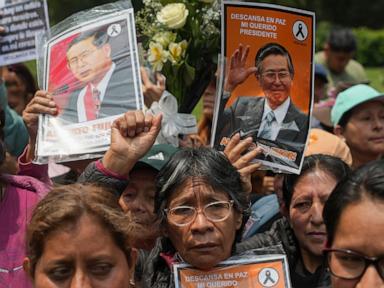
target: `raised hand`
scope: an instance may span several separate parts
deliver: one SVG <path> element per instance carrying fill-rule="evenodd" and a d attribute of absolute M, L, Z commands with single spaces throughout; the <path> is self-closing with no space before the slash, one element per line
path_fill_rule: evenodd
<path fill-rule="evenodd" d="M 224 91 L 232 92 L 237 86 L 245 81 L 249 76 L 257 71 L 257 67 L 246 67 L 246 62 L 249 52 L 250 46 L 248 45 L 244 48 L 241 43 L 231 56 L 229 65 L 225 81 Z"/>
<path fill-rule="evenodd" d="M 33 160 L 37 134 L 38 124 L 38 119 L 40 114 L 48 114 L 53 116 L 57 115 L 58 111 L 57 107 L 52 97 L 49 93 L 45 91 L 39 90 L 28 104 L 24 110 L 22 115 L 23 119 L 28 131 L 29 135 L 29 148 L 27 156 L 27 160 L 29 161 Z"/>
<path fill-rule="evenodd" d="M 256 148 L 246 152 L 250 148 L 254 145 L 252 141 L 252 137 L 249 137 L 243 140 L 240 139 L 240 134 L 236 133 L 230 140 L 224 150 L 224 153 L 231 163 L 237 169 L 240 174 L 244 191 L 248 193 L 252 192 L 252 186 L 251 177 L 252 173 L 256 171 L 260 168 L 261 164 L 259 163 L 250 163 L 257 155 L 261 153 L 260 148 Z"/>
<path fill-rule="evenodd" d="M 149 113 L 145 114 L 140 110 L 136 111 L 130 111 L 126 113 L 121 117 L 115 120 L 111 129 L 111 144 L 103 159 L 103 163 L 104 167 L 120 175 L 128 177 L 129 173 L 138 160 L 144 156 L 152 147 L 161 128 L 162 115 L 153 116 L 153 115 Z"/>
<path fill-rule="evenodd" d="M 150 79 L 146 70 L 143 66 L 140 69 L 142 81 L 142 86 L 144 98 L 145 105 L 149 108 L 150 108 L 153 102 L 158 101 L 160 100 L 161 96 L 165 90 L 165 76 L 164 76 L 160 73 L 156 73 L 155 75 L 156 79 L 156 83 L 153 83 Z"/>

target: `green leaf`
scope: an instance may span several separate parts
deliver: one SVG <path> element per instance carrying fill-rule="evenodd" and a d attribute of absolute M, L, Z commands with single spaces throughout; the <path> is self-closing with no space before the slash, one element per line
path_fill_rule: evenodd
<path fill-rule="evenodd" d="M 192 84 L 195 78 L 195 72 L 196 72 L 195 68 L 190 65 L 186 62 L 184 64 L 184 73 L 183 77 L 186 85 L 189 86 Z"/>

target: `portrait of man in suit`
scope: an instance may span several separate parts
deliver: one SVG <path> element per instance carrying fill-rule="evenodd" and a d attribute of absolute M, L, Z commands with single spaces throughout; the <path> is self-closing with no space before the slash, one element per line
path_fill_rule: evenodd
<path fill-rule="evenodd" d="M 224 91 L 221 106 L 222 114 L 216 130 L 218 136 L 215 140 L 217 145 L 223 137 L 230 137 L 239 131 L 242 137 L 252 136 L 256 142 L 267 143 L 271 147 L 277 147 L 289 151 L 301 153 L 304 148 L 308 131 L 308 116 L 302 112 L 296 107 L 291 98 L 291 90 L 295 72 L 290 54 L 284 47 L 276 43 L 268 43 L 259 49 L 255 58 L 255 66 L 251 67 L 245 66 L 249 51 L 249 46 L 245 47 L 240 45 L 231 56 L 229 66 L 224 85 Z M 224 108 L 233 90 L 253 74 L 264 95 L 259 96 L 238 96 L 231 106 Z"/>
<path fill-rule="evenodd" d="M 128 110 L 141 109 L 137 104 L 136 97 L 134 93 L 135 89 L 131 88 L 133 84 L 132 75 L 133 72 L 126 53 L 124 57 L 113 57 L 109 33 L 107 33 L 108 27 L 113 32 L 109 26 L 86 31 L 81 33 L 69 43 L 66 52 L 67 67 L 78 82 L 77 88 L 71 93 L 67 105 L 59 116 L 65 123 L 75 123 L 94 120 L 124 113 Z M 115 27 L 115 33 L 121 33 L 121 26 Z"/>

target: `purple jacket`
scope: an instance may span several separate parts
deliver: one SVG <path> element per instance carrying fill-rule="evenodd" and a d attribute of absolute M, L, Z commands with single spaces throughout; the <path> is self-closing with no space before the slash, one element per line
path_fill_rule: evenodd
<path fill-rule="evenodd" d="M 22 267 L 23 261 L 25 257 L 25 235 L 26 227 L 35 204 L 47 193 L 51 187 L 51 182 L 48 176 L 48 166 L 22 162 L 26 154 L 24 152 L 19 159 L 20 172 L 16 176 L 12 175 L 0 175 L 0 181 L 6 184 L 4 200 L 0 202 L 0 288 L 24 288 L 33 287 Z"/>

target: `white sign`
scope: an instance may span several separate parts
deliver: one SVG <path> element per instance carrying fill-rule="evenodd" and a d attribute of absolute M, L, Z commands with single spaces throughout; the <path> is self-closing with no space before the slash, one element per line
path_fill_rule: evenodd
<path fill-rule="evenodd" d="M 49 29 L 49 23 L 47 5 L 46 0 L 37 0 L 20 2 L 20 1 L 6 1 L 0 4 L 0 13 L 1 17 L 0 22 L 0 26 L 5 27 L 5 33 L 0 36 L 0 66 L 10 65 L 11 64 L 30 60 L 37 59 L 35 38 L 36 34 L 44 32 Z"/>

